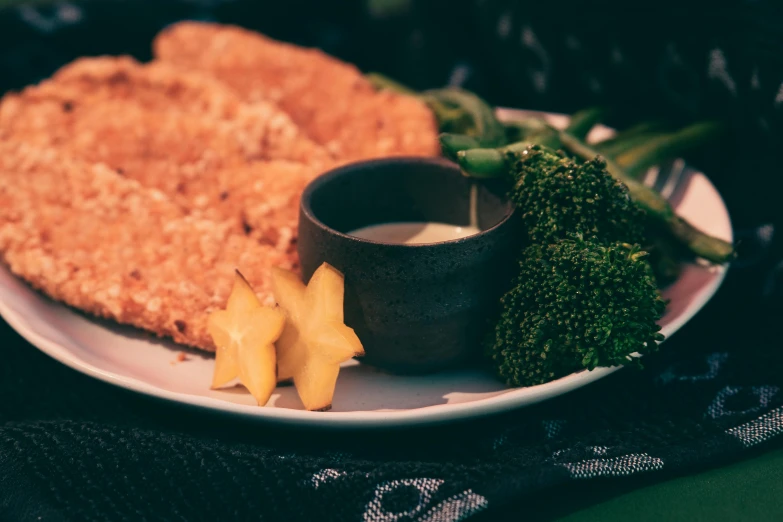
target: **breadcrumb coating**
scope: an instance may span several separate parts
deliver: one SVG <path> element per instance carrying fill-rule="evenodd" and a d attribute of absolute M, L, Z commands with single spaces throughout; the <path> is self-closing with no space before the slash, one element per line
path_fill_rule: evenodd
<path fill-rule="evenodd" d="M 230 26 L 183 23 L 163 32 L 154 43 L 159 59 L 145 65 L 127 56 L 81 58 L 63 67 L 49 79 L 0 99 L 0 259 L 12 272 L 52 298 L 96 316 L 141 328 L 185 345 L 215 351 L 206 327 L 208 314 L 225 306 L 237 268 L 246 277 L 264 304 L 273 304 L 269 270 L 274 266 L 297 270 L 296 239 L 300 196 L 308 182 L 330 168 L 356 160 L 398 155 L 438 155 L 437 130 L 429 109 L 414 98 L 374 90 L 356 68 L 317 51 L 299 48 Z"/>
<path fill-rule="evenodd" d="M 284 251 L 292 251 L 297 222 L 299 196 L 307 182 L 336 163 L 324 149 L 304 136 L 285 114 L 270 103 L 245 104 L 221 84 L 203 76 L 183 74 L 162 63 L 144 67 L 128 57 L 79 59 L 62 69 L 50 80 L 5 97 L 0 105 L 0 139 L 21 141 L 28 144 L 56 148 L 62 154 L 91 163 L 103 163 L 120 175 L 161 191 L 187 211 L 203 217 L 229 222 L 236 231 L 245 230 L 261 242 L 278 246 Z"/>
<path fill-rule="evenodd" d="M 271 266 L 293 267 L 293 257 L 233 231 L 226 224 L 187 215 L 161 192 L 120 176 L 101 164 L 91 164 L 63 156 L 53 149 L 45 149 L 17 142 L 0 142 L 0 253 L 12 272 L 55 299 L 92 314 L 144 329 L 186 345 L 214 352 L 214 346 L 207 330 L 207 316 L 212 311 L 224 307 L 232 287 L 235 269 L 241 270 L 264 304 L 273 304 L 269 275 Z"/>
<path fill-rule="evenodd" d="M 355 160 L 394 155 L 415 155 L 432 156 L 438 154 L 437 125 L 429 108 L 417 99 L 387 91 L 377 92 L 354 65 L 345 63 L 316 49 L 308 49 L 274 40 L 257 33 L 234 26 L 195 22 L 179 22 L 162 31 L 156 38 L 153 45 L 155 56 L 159 60 L 189 69 L 206 72 L 229 85 L 246 101 L 273 100 L 312 138 L 340 157 Z"/>

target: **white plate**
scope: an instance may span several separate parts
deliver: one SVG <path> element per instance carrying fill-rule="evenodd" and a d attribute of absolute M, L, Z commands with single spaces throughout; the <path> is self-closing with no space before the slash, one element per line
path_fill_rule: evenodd
<path fill-rule="evenodd" d="M 354 361 L 345 364 L 339 377 L 331 412 L 304 412 L 294 389 L 290 386 L 276 389 L 267 407 L 258 407 L 242 386 L 213 392 L 209 387 L 213 364 L 213 357 L 188 351 L 185 361 L 177 361 L 181 348 L 171 343 L 158 340 L 136 330 L 89 318 L 34 291 L 4 267 L 0 267 L 0 313 L 10 325 L 31 343 L 52 357 L 79 371 L 112 384 L 145 394 L 203 408 L 232 413 L 252 419 L 304 426 L 357 428 L 429 424 L 481 416 L 530 405 L 571 391 L 612 373 L 617 368 L 604 368 L 577 373 L 546 384 L 527 388 L 507 389 L 489 375 L 470 370 L 446 372 L 434 375 L 415 377 L 390 376 Z M 675 283 L 664 292 L 671 302 L 662 321 L 662 333 L 668 338 L 697 313 L 714 294 L 723 280 L 726 268 L 688 265 Z M 732 231 L 728 212 L 718 192 L 702 173 L 692 172 L 681 197 L 674 203 L 678 212 L 700 229 L 726 240 L 732 241 Z M 590 138 L 595 139 L 612 132 L 604 128 L 595 130 Z M 563 125 L 568 118 L 551 115 L 553 124 Z M 514 111 L 503 111 L 501 115 L 511 115 Z"/>

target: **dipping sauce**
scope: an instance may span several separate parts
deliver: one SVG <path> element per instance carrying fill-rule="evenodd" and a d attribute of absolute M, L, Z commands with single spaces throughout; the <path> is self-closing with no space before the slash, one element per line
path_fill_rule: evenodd
<path fill-rule="evenodd" d="M 404 222 L 402 223 L 386 223 L 364 227 L 348 233 L 353 236 L 379 242 L 410 245 L 415 244 L 435 243 L 454 240 L 478 234 L 480 230 L 474 226 L 462 226 L 433 222 Z"/>

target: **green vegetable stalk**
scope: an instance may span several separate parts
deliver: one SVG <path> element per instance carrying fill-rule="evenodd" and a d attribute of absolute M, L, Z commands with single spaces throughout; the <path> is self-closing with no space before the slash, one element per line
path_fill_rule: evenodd
<path fill-rule="evenodd" d="M 557 149 L 561 147 L 560 138 L 561 132 L 543 122 L 543 129 L 528 136 L 526 140 L 493 149 L 477 148 L 460 150 L 456 152 L 456 158 L 463 171 L 476 178 L 490 178 L 501 177 L 506 174 L 508 170 L 507 159 L 511 156 L 522 153 L 530 146 L 536 144 L 553 149 Z"/>
<path fill-rule="evenodd" d="M 668 201 L 654 190 L 631 177 L 618 165 L 614 161 L 606 160 L 607 170 L 612 176 L 625 184 L 628 188 L 631 197 L 647 211 L 650 218 L 662 224 L 672 235 L 695 255 L 714 263 L 724 263 L 733 259 L 735 255 L 733 246 L 727 242 L 708 235 L 698 230 L 676 214 Z M 596 151 L 583 143 L 561 132 L 560 136 L 563 146 L 576 155 L 586 161 L 596 157 Z"/>
<path fill-rule="evenodd" d="M 667 128 L 666 124 L 661 121 L 650 121 L 640 123 L 619 132 L 612 137 L 595 144 L 593 147 L 605 157 L 613 158 L 617 155 L 641 144 L 651 137 L 663 135 Z"/>
<path fill-rule="evenodd" d="M 471 92 L 457 88 L 426 90 L 421 96 L 424 101 L 432 106 L 432 102 L 456 108 L 467 114 L 472 123 L 461 133 L 474 137 L 485 147 L 496 147 L 506 143 L 506 130 L 496 117 L 494 109 L 483 100 Z M 460 129 L 452 129 L 453 132 Z"/>
<path fill-rule="evenodd" d="M 376 88 L 391 90 L 398 93 L 416 97 L 425 102 L 433 112 L 441 132 L 460 134 L 475 138 L 481 147 L 497 147 L 506 143 L 506 129 L 497 119 L 493 108 L 478 96 L 468 91 L 455 87 L 439 89 L 433 89 L 422 92 L 417 92 L 397 82 L 377 73 L 369 73 L 365 76 Z"/>
<path fill-rule="evenodd" d="M 571 135 L 579 139 L 584 140 L 589 133 L 591 129 L 605 117 L 608 111 L 601 107 L 592 107 L 577 112 L 571 116 L 569 123 L 565 131 Z"/>
<path fill-rule="evenodd" d="M 648 133 L 642 133 L 635 136 L 625 138 L 621 141 L 611 143 L 599 144 L 594 145 L 595 150 L 607 158 L 616 159 L 616 157 L 628 151 L 644 145 L 650 141 L 666 135 L 661 132 L 650 132 Z"/>
<path fill-rule="evenodd" d="M 689 150 L 694 149 L 719 137 L 725 130 L 724 125 L 718 122 L 701 122 L 689 126 L 674 133 L 660 136 L 644 141 L 637 146 L 616 156 L 615 160 L 619 166 L 623 168 L 627 175 L 634 178 L 640 178 L 650 167 L 678 157 Z"/>
<path fill-rule="evenodd" d="M 459 152 L 466 150 L 481 148 L 480 142 L 475 137 L 460 134 L 448 133 L 441 133 L 439 138 L 443 155 L 452 160 L 456 161 Z"/>
<path fill-rule="evenodd" d="M 668 201 L 652 189 L 631 177 L 618 165 L 610 160 L 605 160 L 605 168 L 610 175 L 627 186 L 630 197 L 646 211 L 651 219 L 660 223 L 695 255 L 715 263 L 724 263 L 734 258 L 734 251 L 731 244 L 703 233 L 676 215 Z M 522 142 L 495 149 L 476 149 L 464 150 L 457 153 L 458 161 L 463 171 L 475 177 L 482 178 L 504 176 L 509 170 L 509 161 L 515 161 L 516 155 L 524 152 L 530 143 Z M 585 161 L 593 160 L 598 154 L 595 150 L 570 134 L 550 128 L 550 134 L 545 136 L 548 146 L 554 148 L 563 147 L 576 156 Z"/>

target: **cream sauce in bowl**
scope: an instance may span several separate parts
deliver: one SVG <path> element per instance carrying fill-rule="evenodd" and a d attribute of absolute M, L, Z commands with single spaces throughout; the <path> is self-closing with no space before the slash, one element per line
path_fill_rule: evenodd
<path fill-rule="evenodd" d="M 349 235 L 362 239 L 391 244 L 404 244 L 408 245 L 437 243 L 456 240 L 475 235 L 482 231 L 478 227 L 477 205 L 478 191 L 475 183 L 470 187 L 469 216 L 470 223 L 465 226 L 434 222 L 408 222 L 386 223 L 371 225 L 349 232 Z"/>
<path fill-rule="evenodd" d="M 462 226 L 433 222 L 401 222 L 399 223 L 386 223 L 368 226 L 348 233 L 352 236 L 378 242 L 393 244 L 408 244 L 406 245 L 436 243 L 455 240 L 471 236 L 481 232 L 476 226 Z"/>

